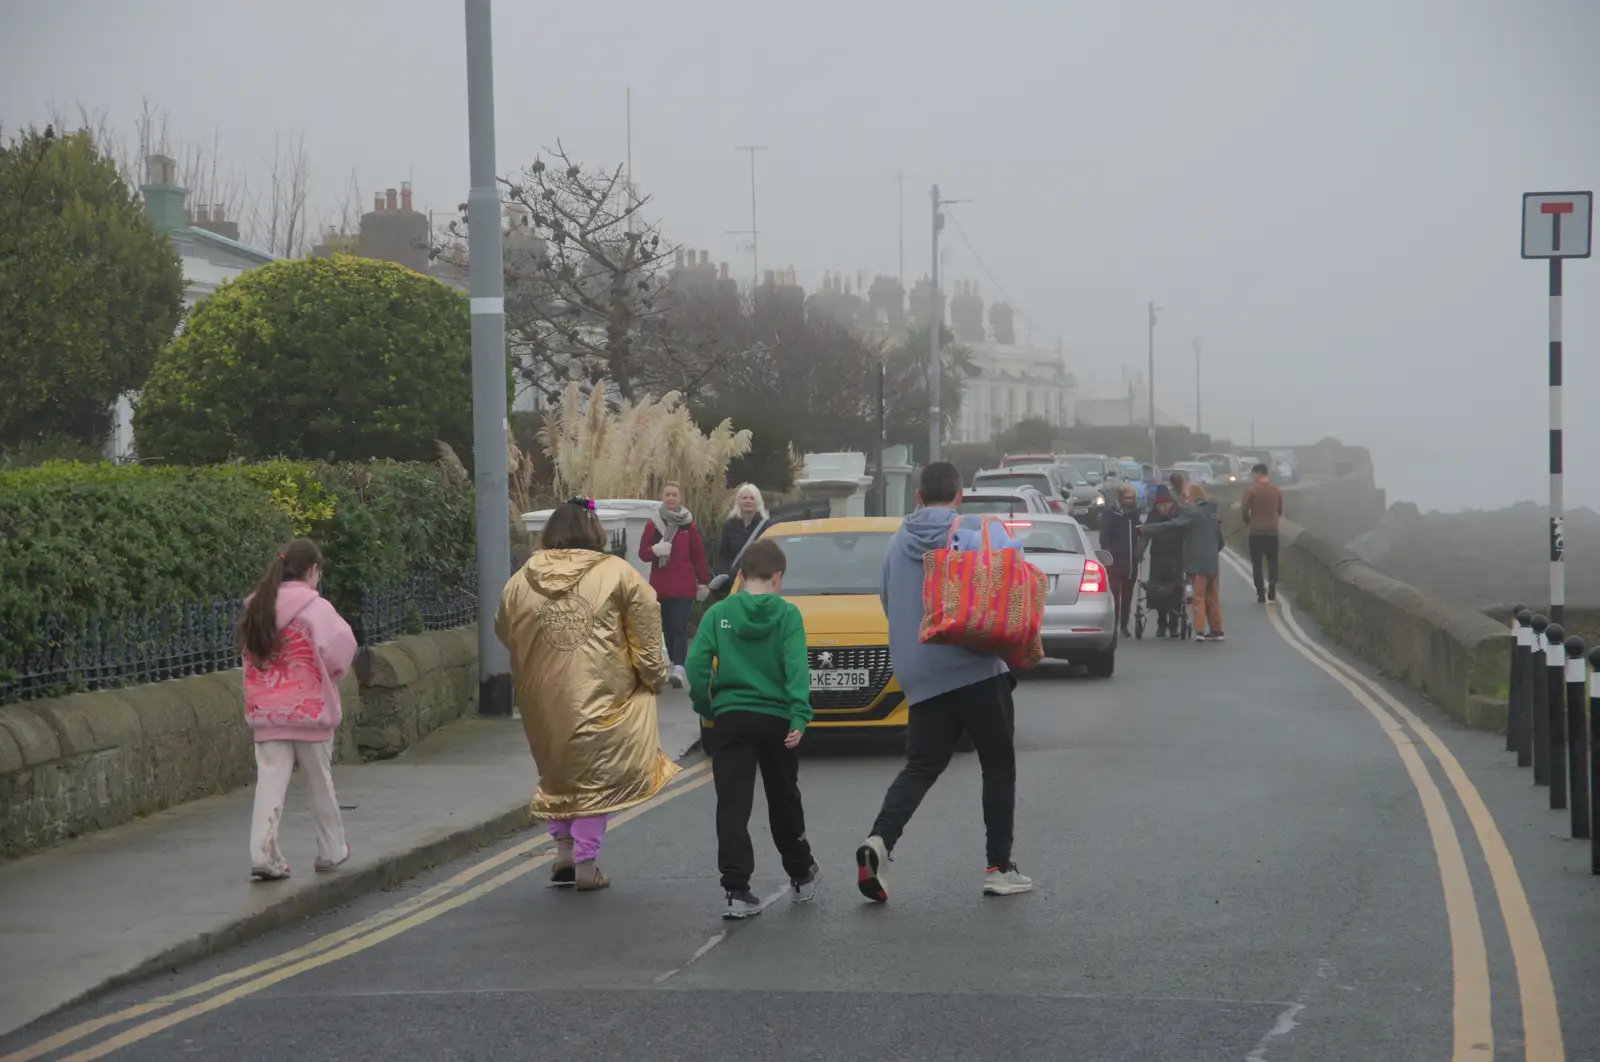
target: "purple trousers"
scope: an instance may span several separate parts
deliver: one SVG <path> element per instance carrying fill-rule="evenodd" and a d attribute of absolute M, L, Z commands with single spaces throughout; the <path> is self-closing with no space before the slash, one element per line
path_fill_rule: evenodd
<path fill-rule="evenodd" d="M 546 827 L 550 836 L 557 839 L 572 839 L 574 860 L 580 863 L 594 860 L 599 852 L 609 817 L 603 814 L 595 816 L 583 817 L 567 820 L 549 820 Z"/>

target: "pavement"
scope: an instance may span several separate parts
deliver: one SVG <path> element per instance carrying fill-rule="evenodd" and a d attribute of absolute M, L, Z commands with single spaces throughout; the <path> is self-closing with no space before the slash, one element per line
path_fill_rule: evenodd
<path fill-rule="evenodd" d="M 437 730 L 399 758 L 375 763 L 334 767 L 335 781 L 352 851 L 351 861 L 335 873 L 314 874 L 315 832 L 297 784 L 292 785 L 281 843 L 295 874 L 285 882 L 251 883 L 247 850 L 253 786 L 180 806 L 116 828 L 98 832 L 0 866 L 0 1035 L 91 993 L 196 959 L 401 881 L 530 826 L 528 803 L 537 779 L 519 719 L 472 717 Z M 685 693 L 667 690 L 659 701 L 662 748 L 676 760 L 699 739 L 699 725 Z"/>
<path fill-rule="evenodd" d="M 1408 692 L 1356 667 L 1285 601 L 1269 614 L 1230 567 L 1223 582 L 1227 643 L 1123 642 L 1116 677 L 1096 681 L 1047 664 L 1017 688 L 1018 801 L 1016 859 L 1039 887 L 1024 897 L 982 898 L 983 841 L 976 756 L 958 755 L 911 823 L 890 864 L 888 905 L 866 904 L 855 889 L 852 855 L 898 766 L 899 741 L 808 735 L 801 775 L 811 841 L 825 872 L 815 904 L 791 905 L 756 797 L 757 893 L 771 901 L 758 919 L 721 922 L 709 771 L 698 753 L 663 795 L 614 823 L 601 858 L 614 887 L 586 896 L 547 888 L 548 843 L 531 831 L 185 965 L 100 994 L 0 1039 L 0 1062 L 199 1059 L 596 1060 L 844 1059 L 1331 1060 L 1600 1059 L 1600 1014 L 1590 1000 L 1600 977 L 1600 881 L 1588 873 L 1588 844 L 1565 839 L 1565 819 L 1503 751 L 1503 737 L 1464 730 Z"/>

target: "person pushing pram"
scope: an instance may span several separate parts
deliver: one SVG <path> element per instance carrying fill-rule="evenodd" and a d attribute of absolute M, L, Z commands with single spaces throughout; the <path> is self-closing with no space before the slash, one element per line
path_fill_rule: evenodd
<path fill-rule="evenodd" d="M 1144 582 L 1143 609 L 1156 613 L 1156 637 L 1180 636 L 1187 592 L 1184 570 L 1182 536 L 1173 534 L 1143 536 L 1149 559 L 1149 574 Z M 1157 524 L 1172 520 L 1175 515 L 1175 504 L 1170 488 L 1163 483 L 1153 488 L 1153 502 L 1145 524 Z"/>

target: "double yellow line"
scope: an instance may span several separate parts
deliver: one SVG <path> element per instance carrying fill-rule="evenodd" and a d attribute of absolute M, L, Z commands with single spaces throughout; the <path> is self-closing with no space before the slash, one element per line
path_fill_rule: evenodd
<path fill-rule="evenodd" d="M 553 857 L 547 838 L 541 837 L 508 848 L 467 868 L 411 898 L 345 928 L 322 936 L 304 945 L 176 992 L 71 1027 L 0 1058 L 0 1062 L 31 1062 L 115 1026 L 149 1017 L 138 1024 L 62 1058 L 57 1062 L 89 1062 L 311 970 L 353 956 L 474 901 L 548 864 Z M 703 761 L 681 772 L 663 793 L 652 800 L 613 816 L 610 830 L 710 782 L 709 761 Z M 508 864 L 513 865 L 476 884 L 470 883 Z"/>
<path fill-rule="evenodd" d="M 1348 664 L 1309 637 L 1295 619 L 1287 603 L 1268 606 L 1268 618 L 1278 635 L 1293 649 L 1344 687 L 1379 723 L 1396 748 L 1418 794 L 1440 868 L 1451 942 L 1454 989 L 1452 1062 L 1494 1059 L 1487 952 L 1477 902 L 1460 841 L 1442 792 L 1417 749 L 1416 738 L 1428 748 L 1451 785 L 1482 849 L 1508 936 L 1518 982 L 1526 1062 L 1565 1062 L 1564 1047 L 1553 981 L 1539 932 L 1512 856 L 1482 797 L 1453 753 L 1432 728 L 1379 683 Z M 1238 559 L 1224 552 L 1227 562 L 1246 579 L 1251 576 Z"/>

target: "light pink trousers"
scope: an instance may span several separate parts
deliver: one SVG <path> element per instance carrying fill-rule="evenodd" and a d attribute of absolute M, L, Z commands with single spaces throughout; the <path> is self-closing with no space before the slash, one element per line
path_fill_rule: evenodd
<path fill-rule="evenodd" d="M 346 855 L 346 838 L 331 772 L 332 740 L 322 742 L 266 741 L 255 743 L 258 773 L 251 830 L 250 849 L 252 867 L 287 867 L 278 843 L 287 792 L 294 766 L 298 762 L 305 779 L 310 810 L 317 829 L 317 860 L 336 863 Z"/>

